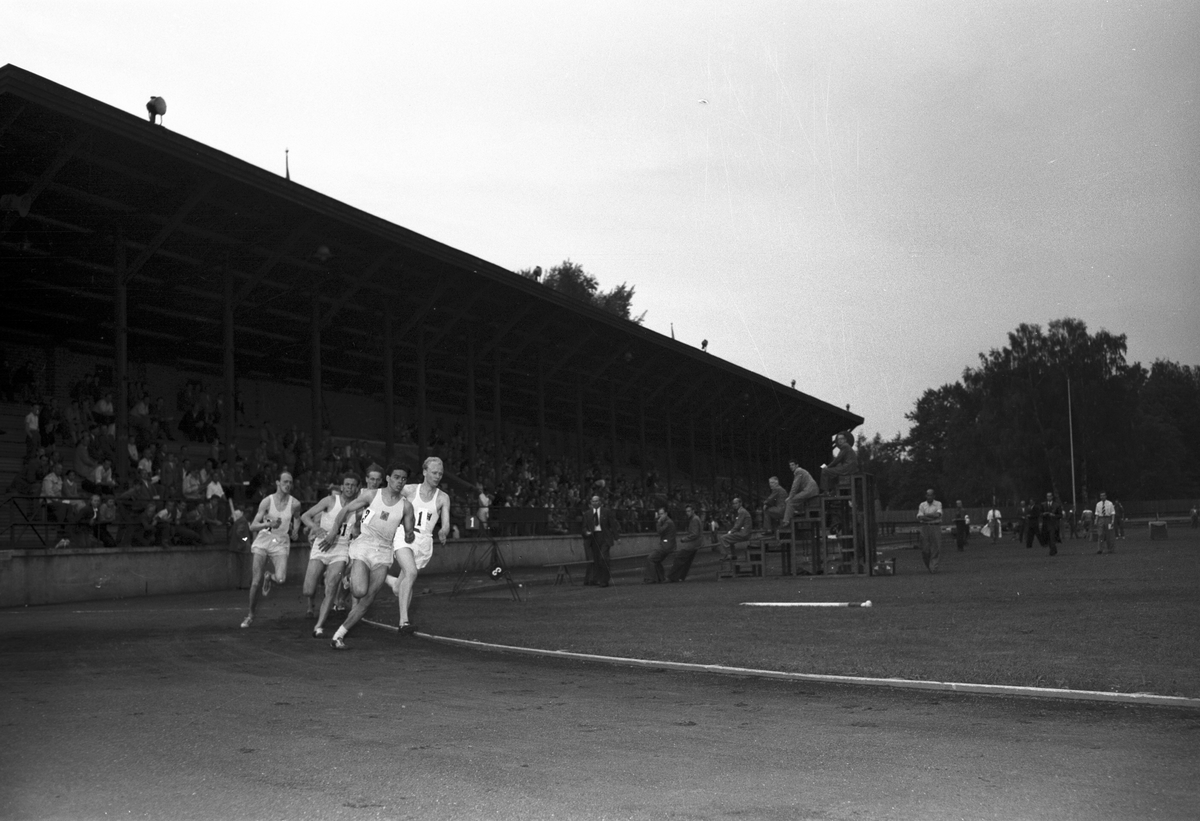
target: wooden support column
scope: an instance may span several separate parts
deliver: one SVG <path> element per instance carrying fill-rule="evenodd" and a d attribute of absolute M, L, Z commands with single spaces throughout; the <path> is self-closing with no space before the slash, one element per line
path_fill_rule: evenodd
<path fill-rule="evenodd" d="M 576 393 L 576 450 L 578 475 L 582 481 L 584 474 L 583 420 L 583 390 L 581 377 L 577 376 Z"/>
<path fill-rule="evenodd" d="M 717 438 L 715 414 L 710 414 L 710 460 L 712 480 L 712 489 L 715 493 L 717 482 L 718 472 L 718 464 L 717 459 L 718 455 L 717 444 Z"/>
<path fill-rule="evenodd" d="M 697 464 L 695 442 L 695 418 L 689 415 L 688 424 L 689 448 L 690 482 L 691 495 L 694 497 L 696 493 L 696 484 Z"/>
<path fill-rule="evenodd" d="M 495 486 L 493 489 L 493 493 L 499 490 L 502 476 L 503 456 L 501 447 L 502 442 L 501 385 L 500 354 L 498 350 L 493 353 L 493 387 L 494 391 L 493 404 L 493 465 Z"/>
<path fill-rule="evenodd" d="M 666 432 L 666 438 L 665 436 L 667 470 L 666 475 L 666 489 L 668 496 L 672 493 L 673 473 L 673 462 L 672 429 L 670 413 L 668 409 L 665 420 Z"/>
<path fill-rule="evenodd" d="M 473 334 L 468 334 L 466 358 L 466 396 L 468 479 L 473 484 L 480 483 L 477 467 L 477 454 L 476 429 L 477 425 L 476 412 L 475 349 Z"/>
<path fill-rule="evenodd" d="M 394 350 L 395 346 L 393 320 L 390 300 L 384 300 L 382 323 L 383 327 L 383 369 L 382 378 L 385 469 L 395 462 L 395 426 L 394 373 Z"/>
<path fill-rule="evenodd" d="M 545 407 L 545 369 L 541 349 L 539 348 L 536 364 L 536 391 L 538 444 L 536 457 L 538 465 L 539 482 L 544 484 L 547 472 L 546 459 L 546 430 Z"/>
<path fill-rule="evenodd" d="M 617 451 L 618 442 L 617 437 L 616 415 L 615 404 L 615 384 L 612 384 L 610 379 L 609 401 L 610 419 L 610 438 L 611 458 L 610 462 L 611 482 L 615 485 L 617 477 L 617 468 L 618 464 Z"/>
<path fill-rule="evenodd" d="M 423 464 L 428 455 L 428 421 L 426 383 L 426 351 L 424 323 L 419 323 L 416 329 L 417 345 L 417 395 L 416 399 L 418 423 L 418 463 Z"/>
<path fill-rule="evenodd" d="M 321 318 L 319 292 L 314 288 L 311 305 L 310 351 L 311 365 L 310 386 L 311 404 L 311 445 L 315 458 L 320 453 L 322 438 L 322 386 L 321 377 L 322 373 L 321 354 Z"/>
<path fill-rule="evenodd" d="M 638 415 L 639 437 L 639 446 L 640 450 L 639 463 L 641 467 L 641 476 L 643 487 L 649 472 L 649 467 L 648 462 L 649 456 L 646 445 L 645 416 L 644 395 L 640 387 L 638 390 Z"/>
<path fill-rule="evenodd" d="M 224 405 L 224 439 L 226 463 L 226 479 L 233 484 L 235 501 L 242 501 L 243 486 L 240 481 L 234 482 L 236 474 L 236 388 L 234 318 L 234 284 L 232 275 L 227 269 L 223 274 L 223 291 L 222 314 L 223 343 Z"/>
<path fill-rule="evenodd" d="M 114 406 L 116 426 L 114 465 L 117 483 L 124 484 L 129 474 L 128 431 L 128 333 L 127 272 L 125 248 L 122 233 L 118 230 L 115 238 L 114 283 L 115 334 L 114 338 L 115 388 Z"/>

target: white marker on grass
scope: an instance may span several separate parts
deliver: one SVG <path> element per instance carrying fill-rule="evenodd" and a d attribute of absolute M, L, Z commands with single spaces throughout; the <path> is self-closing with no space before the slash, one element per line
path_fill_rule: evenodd
<path fill-rule="evenodd" d="M 742 602 L 741 605 L 746 606 L 773 607 L 873 607 L 870 599 L 863 602 L 747 602 Z"/>

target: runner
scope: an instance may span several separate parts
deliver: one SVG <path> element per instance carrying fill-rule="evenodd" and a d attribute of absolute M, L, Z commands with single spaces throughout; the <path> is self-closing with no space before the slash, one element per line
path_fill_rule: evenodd
<path fill-rule="evenodd" d="M 444 546 L 450 525 L 450 497 L 438 487 L 445 471 L 442 460 L 436 457 L 428 457 L 423 466 L 423 483 L 404 486 L 403 493 L 413 507 L 415 522 L 415 535 L 410 544 L 405 544 L 397 532 L 394 543 L 394 552 L 401 569 L 400 576 L 387 576 L 387 583 L 397 596 L 399 603 L 399 629 L 401 634 L 411 634 L 416 629 L 409 619 L 409 608 L 414 584 L 419 571 L 427 565 L 432 556 L 434 526 L 440 523 L 438 534 L 439 543 Z"/>
<path fill-rule="evenodd" d="M 284 584 L 291 540 L 297 536 L 300 521 L 296 515 L 301 503 L 290 495 L 293 480 L 291 474 L 286 471 L 279 474 L 276 492 L 264 498 L 260 503 L 254 519 L 249 527 L 251 533 L 258 532 L 251 546 L 253 561 L 249 600 L 249 612 L 241 624 L 241 628 L 248 628 L 253 623 L 260 587 L 262 596 L 268 596 L 273 584 Z M 266 563 L 270 558 L 273 568 L 271 573 L 266 572 Z"/>
<path fill-rule="evenodd" d="M 366 498 L 369 503 L 374 491 L 383 485 L 384 468 L 377 463 L 372 462 L 367 468 L 365 486 L 359 493 L 360 498 Z M 334 611 L 342 612 L 346 611 L 352 606 L 350 577 L 348 573 L 343 573 L 342 585 L 338 587 L 333 607 Z M 362 510 L 356 512 L 348 529 L 350 542 L 358 536 Z"/>
<path fill-rule="evenodd" d="M 351 589 L 355 600 L 352 609 L 331 640 L 331 646 L 338 651 L 347 649 L 343 639 L 365 613 L 385 580 L 393 559 L 393 542 L 399 529 L 403 525 L 405 543 L 411 543 L 413 538 L 413 508 L 403 494 L 407 474 L 403 468 L 395 466 L 388 471 L 386 486 L 372 493 L 371 497 L 362 496 L 342 508 L 336 516 L 326 539 L 338 532 L 348 516 L 361 509 L 365 509 L 360 526 L 360 534 L 349 545 Z"/>
<path fill-rule="evenodd" d="M 345 474 L 339 491 L 334 491 L 302 515 L 301 520 L 309 530 L 309 539 L 312 546 L 304 586 L 304 594 L 308 599 L 307 617 L 315 616 L 315 599 L 321 575 L 325 576 L 325 592 L 318 619 L 313 631 L 313 637 L 321 637 L 325 634 L 323 626 L 340 587 L 340 582 L 348 562 L 349 536 L 349 520 L 343 523 L 331 547 L 326 538 L 337 514 L 344 506 L 358 497 L 359 481 L 355 474 Z"/>

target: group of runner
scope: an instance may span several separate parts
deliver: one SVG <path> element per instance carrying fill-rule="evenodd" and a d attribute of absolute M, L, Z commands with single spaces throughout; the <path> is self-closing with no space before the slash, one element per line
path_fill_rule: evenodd
<path fill-rule="evenodd" d="M 311 549 L 303 591 L 308 600 L 307 616 L 317 618 L 312 634 L 316 639 L 325 637 L 325 622 L 347 588 L 351 601 L 347 616 L 330 640 L 333 649 L 346 650 L 345 635 L 362 619 L 384 583 L 397 595 L 400 634 L 410 634 L 416 630 L 409 617 L 413 586 L 418 574 L 431 560 L 435 530 L 440 544 L 444 544 L 450 527 L 450 497 L 439 488 L 445 470 L 441 459 L 429 456 L 422 465 L 422 482 L 409 485 L 407 469 L 395 464 L 386 471 L 375 463 L 368 468 L 365 487 L 360 490 L 358 475 L 345 474 L 340 487 L 299 516 L 300 502 L 290 495 L 293 478 L 287 471 L 280 473 L 275 492 L 262 500 L 248 529 L 255 535 L 251 550 L 253 560 L 248 612 L 240 627 L 251 627 L 260 595 L 268 596 L 273 586 L 285 582 L 291 542 L 298 536 L 301 523 L 307 528 Z M 315 599 L 323 575 L 324 595 L 318 612 Z M 400 567 L 396 576 L 389 573 L 395 563 Z"/>

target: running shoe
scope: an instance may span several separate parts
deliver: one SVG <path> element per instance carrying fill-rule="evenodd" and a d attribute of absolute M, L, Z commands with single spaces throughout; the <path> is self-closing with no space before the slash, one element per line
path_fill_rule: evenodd
<path fill-rule="evenodd" d="M 269 596 L 272 588 L 273 578 L 272 574 L 265 574 L 262 583 L 262 596 Z"/>
<path fill-rule="evenodd" d="M 345 650 L 349 649 L 342 639 L 335 636 L 330 643 L 331 648 L 335 650 Z"/>
<path fill-rule="evenodd" d="M 399 625 L 399 633 L 402 635 L 410 635 L 414 634 L 417 628 L 413 623 L 409 623 Z"/>
<path fill-rule="evenodd" d="M 320 627 L 315 627 L 312 632 L 312 636 L 315 638 L 320 638 L 324 637 L 325 633 L 324 628 Z"/>
<path fill-rule="evenodd" d="M 251 626 L 254 617 L 248 614 L 241 623 L 240 628 L 247 628 Z"/>

